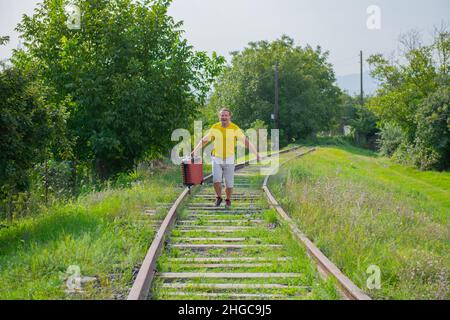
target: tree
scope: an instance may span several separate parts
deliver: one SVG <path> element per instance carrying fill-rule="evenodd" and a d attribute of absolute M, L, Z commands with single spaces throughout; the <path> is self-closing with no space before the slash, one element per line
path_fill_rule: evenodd
<path fill-rule="evenodd" d="M 407 137 L 411 142 L 414 138 L 416 128 L 414 119 L 414 115 L 418 104 L 431 92 L 435 91 L 437 87 L 436 79 L 437 75 L 436 70 L 433 64 L 430 48 L 423 47 L 412 51 L 407 55 L 408 61 L 408 65 L 398 65 L 390 64 L 385 58 L 380 55 L 371 56 L 368 61 L 374 68 L 372 75 L 379 80 L 382 85 L 376 96 L 369 100 L 367 106 L 380 118 L 382 122 L 391 122 L 396 123 L 407 135 Z"/>
<path fill-rule="evenodd" d="M 132 168 L 134 164 L 145 156 L 159 154 L 166 151 L 171 145 L 170 137 L 173 129 L 186 126 L 186 122 L 192 117 L 203 100 L 216 74 L 220 71 L 224 59 L 215 55 L 210 59 L 204 52 L 195 52 L 182 37 L 181 23 L 176 23 L 167 13 L 171 0 L 142 1 L 122 0 L 81 0 L 74 2 L 79 6 L 81 14 L 81 28 L 73 30 L 68 27 L 63 0 L 44 0 L 38 7 L 32 17 L 25 16 L 17 28 L 25 42 L 26 51 L 16 52 L 14 62 L 24 68 L 29 65 L 35 65 L 43 82 L 55 89 L 52 98 L 55 103 L 69 99 L 74 105 L 69 109 L 68 136 L 74 143 L 74 155 L 79 160 L 92 163 L 101 178 Z"/>
<path fill-rule="evenodd" d="M 275 97 L 274 88 L 274 65 L 278 64 L 279 74 L 280 110 L 280 122 L 286 136 L 286 141 L 291 141 L 308 135 L 318 131 L 328 129 L 333 118 L 338 113 L 339 96 L 340 90 L 334 85 L 335 79 L 333 69 L 327 61 L 328 53 L 322 51 L 320 47 L 314 49 L 310 46 L 302 47 L 294 45 L 294 40 L 284 35 L 282 38 L 270 43 L 266 41 L 252 42 L 242 51 L 233 53 L 232 64 L 227 68 L 219 79 L 209 103 L 210 108 L 217 110 L 224 105 L 230 106 L 233 110 L 235 120 L 242 126 L 248 128 L 255 120 L 260 119 L 273 127 L 272 113 L 273 114 Z"/>
<path fill-rule="evenodd" d="M 0 71 L 0 164 L 0 199 L 21 191 L 27 190 L 29 179 L 29 171 L 34 165 L 46 160 L 53 149 L 57 149 L 60 144 L 59 138 L 64 131 L 66 115 L 63 106 L 48 102 L 46 95 L 49 90 L 35 79 L 35 75 L 13 67 L 8 67 Z"/>
<path fill-rule="evenodd" d="M 423 45 L 418 34 L 413 32 L 406 36 L 401 37 L 405 62 L 389 61 L 381 55 L 373 55 L 368 60 L 372 67 L 372 75 L 380 81 L 381 86 L 376 95 L 369 100 L 367 106 L 379 119 L 378 126 L 382 128 L 381 145 L 387 146 L 388 154 L 395 154 L 397 159 L 404 159 L 423 169 L 443 169 L 448 168 L 448 116 L 448 99 L 450 80 L 448 69 L 448 62 L 450 54 L 450 33 L 441 27 L 435 34 L 434 42 L 429 45 Z M 395 137 L 395 132 L 401 132 L 400 136 Z M 398 153 L 392 149 L 396 145 Z M 382 141 L 386 138 L 390 141 Z"/>
<path fill-rule="evenodd" d="M 406 136 L 402 129 L 394 123 L 384 123 L 384 124 L 379 133 L 380 138 L 378 141 L 380 151 L 382 155 L 390 157 L 393 156 L 396 151 L 401 145 L 405 143 L 406 139 Z"/>
<path fill-rule="evenodd" d="M 370 110 L 365 107 L 360 105 L 355 105 L 355 113 L 353 118 L 349 120 L 349 123 L 354 130 L 356 143 L 362 146 L 369 147 L 373 147 L 376 135 L 378 133 L 377 124 L 378 118 Z"/>
<path fill-rule="evenodd" d="M 447 169 L 450 165 L 450 87 L 442 87 L 427 98 L 420 106 L 416 114 L 417 131 L 415 138 L 415 164 L 422 169 L 429 169 L 433 168 L 442 169 Z"/>

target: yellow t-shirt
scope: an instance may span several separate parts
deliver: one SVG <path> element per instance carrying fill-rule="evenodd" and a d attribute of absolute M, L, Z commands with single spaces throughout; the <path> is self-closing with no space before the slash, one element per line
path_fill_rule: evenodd
<path fill-rule="evenodd" d="M 231 122 L 229 124 L 226 128 L 222 127 L 221 121 L 211 127 L 206 136 L 209 141 L 214 140 L 214 147 L 212 153 L 213 156 L 218 157 L 224 159 L 235 155 L 236 139 L 245 139 L 245 136 L 241 129 L 238 126 Z"/>

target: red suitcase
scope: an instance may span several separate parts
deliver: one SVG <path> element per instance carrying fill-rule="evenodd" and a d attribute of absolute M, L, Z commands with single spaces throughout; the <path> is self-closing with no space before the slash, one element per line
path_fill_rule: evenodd
<path fill-rule="evenodd" d="M 198 161 L 194 161 L 193 157 L 188 159 L 183 159 L 182 164 L 183 184 L 189 187 L 196 185 L 199 185 L 203 183 L 203 165 L 200 159 Z"/>

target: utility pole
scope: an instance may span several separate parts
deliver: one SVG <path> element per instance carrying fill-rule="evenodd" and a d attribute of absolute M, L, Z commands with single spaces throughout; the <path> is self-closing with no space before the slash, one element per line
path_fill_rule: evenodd
<path fill-rule="evenodd" d="M 275 65 L 275 102 L 274 115 L 275 129 L 279 129 L 279 79 L 278 62 L 276 62 Z"/>
<path fill-rule="evenodd" d="M 360 93 L 361 105 L 364 105 L 364 99 L 363 82 L 363 52 L 361 49 L 360 54 L 360 88 Z"/>

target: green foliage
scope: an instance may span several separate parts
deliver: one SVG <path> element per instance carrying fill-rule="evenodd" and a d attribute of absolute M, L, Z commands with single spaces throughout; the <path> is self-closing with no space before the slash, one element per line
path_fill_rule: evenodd
<path fill-rule="evenodd" d="M 9 36 L 0 36 L 0 45 L 4 45 L 9 42 L 10 39 Z"/>
<path fill-rule="evenodd" d="M 450 167 L 450 87 L 442 87 L 429 96 L 420 106 L 416 114 L 417 130 L 415 140 L 415 145 L 418 152 L 416 155 L 416 165 L 423 169 L 429 169 L 434 167 L 440 169 L 444 169 Z"/>
<path fill-rule="evenodd" d="M 29 171 L 36 164 L 46 159 L 51 151 L 59 146 L 60 142 L 59 137 L 64 130 L 66 115 L 64 107 L 65 101 L 58 105 L 51 103 L 47 97 L 48 89 L 36 80 L 33 73 L 15 68 L 5 68 L 0 73 L 0 129 L 2 133 L 0 137 L 0 172 L 1 198 L 16 192 L 25 191 L 29 185 Z"/>
<path fill-rule="evenodd" d="M 396 122 L 407 134 L 408 138 L 414 137 L 416 127 L 414 120 L 414 115 L 418 105 L 429 93 L 434 91 L 437 87 L 436 79 L 437 75 L 431 59 L 431 52 L 428 48 L 414 49 L 407 57 L 409 63 L 405 66 L 402 65 L 398 66 L 390 64 L 380 55 L 376 55 L 369 58 L 368 62 L 375 67 L 372 75 L 378 79 L 383 85 L 376 96 L 369 100 L 368 107 L 380 118 L 382 122 Z"/>
<path fill-rule="evenodd" d="M 355 118 L 351 119 L 349 122 L 352 127 L 355 128 L 356 132 L 362 135 L 367 136 L 374 136 L 377 131 L 376 122 L 377 124 L 377 117 L 368 109 L 364 107 L 358 106 L 357 105 L 355 113 Z"/>
<path fill-rule="evenodd" d="M 52 98 L 57 103 L 68 98 L 73 102 L 68 121 L 68 135 L 74 143 L 74 154 L 78 160 L 92 163 L 101 178 L 107 178 L 118 172 L 130 170 L 136 162 L 147 155 L 164 153 L 171 146 L 170 135 L 175 128 L 182 127 L 195 113 L 199 104 L 203 101 L 216 74 L 220 71 L 224 59 L 213 54 L 211 59 L 203 52 L 195 52 L 182 37 L 181 23 L 176 22 L 166 13 L 171 1 L 147 1 L 139 2 L 128 0 L 105 1 L 101 0 L 77 0 L 82 14 L 81 30 L 68 29 L 63 0 L 45 0 L 36 10 L 33 16 L 25 16 L 17 28 L 25 42 L 26 51 L 17 52 L 13 61 L 22 67 L 33 65 L 38 69 L 40 77 L 56 90 Z"/>
<path fill-rule="evenodd" d="M 395 124 L 391 123 L 386 123 L 381 130 L 379 134 L 380 139 L 378 141 L 381 154 L 387 156 L 392 156 L 405 139 L 405 134 L 400 127 Z"/>
<path fill-rule="evenodd" d="M 250 128 L 257 130 L 262 129 L 268 129 L 268 127 L 263 120 L 257 119 L 250 125 Z"/>
<path fill-rule="evenodd" d="M 74 169 L 72 163 L 68 161 L 62 161 L 48 160 L 35 166 L 33 172 L 34 182 L 32 186 L 34 192 L 44 199 L 47 204 L 50 196 L 55 199 L 61 200 L 69 197 L 72 193 L 74 191 L 75 175 Z"/>
<path fill-rule="evenodd" d="M 271 118 L 274 108 L 275 95 L 274 91 L 274 66 L 278 64 L 279 74 L 280 102 L 280 123 L 288 142 L 329 127 L 332 119 L 337 113 L 339 90 L 334 84 L 335 78 L 331 65 L 327 62 L 328 52 L 322 52 L 320 47 L 315 48 L 295 46 L 293 39 L 285 36 L 270 43 L 265 41 L 251 42 L 243 51 L 233 53 L 232 65 L 226 69 L 215 87 L 215 91 L 210 100 L 209 108 L 217 110 L 224 106 L 229 106 L 234 114 L 234 120 L 243 127 L 249 128 L 258 118 L 273 127 L 273 122 Z"/>
<path fill-rule="evenodd" d="M 51 205 L 56 199 L 61 200 L 113 186 L 128 186 L 139 178 L 131 171 L 138 162 L 160 158 L 171 146 L 170 136 L 173 129 L 185 126 L 205 99 L 216 74 L 221 70 L 224 59 L 214 54 L 210 58 L 203 52 L 195 52 L 182 37 L 181 23 L 176 22 L 166 13 L 171 1 L 87 0 L 75 1 L 82 14 L 81 29 L 69 29 L 65 10 L 66 0 L 45 0 L 39 5 L 32 16 L 25 15 L 17 28 L 24 42 L 25 50 L 15 50 L 12 60 L 13 67 L 2 70 L 0 76 L 0 127 L 3 133 L 0 139 L 0 218 L 22 216 L 35 212 L 42 204 Z M 0 45 L 5 44 L 10 37 L 0 37 Z"/>
<path fill-rule="evenodd" d="M 450 32 L 441 29 L 435 36 L 433 44 L 427 46 L 417 45 L 417 41 L 404 37 L 401 43 L 405 45 L 405 63 L 389 61 L 381 55 L 373 55 L 367 60 L 373 67 L 372 75 L 380 81 L 381 87 L 378 91 L 377 95 L 368 101 L 368 107 L 379 119 L 379 125 L 382 129 L 381 140 L 388 139 L 388 141 L 381 141 L 382 152 L 388 155 L 396 154 L 396 159 L 413 164 L 422 169 L 445 169 L 449 167 L 449 117 L 448 108 L 450 79 L 448 69 L 450 53 Z M 399 134 L 396 138 L 395 131 Z"/>
<path fill-rule="evenodd" d="M 378 133 L 377 122 L 378 119 L 371 110 L 361 105 L 360 96 L 351 96 L 346 93 L 341 93 L 338 114 L 333 121 L 330 133 L 338 136 L 344 134 L 349 138 L 353 139 L 352 143 L 360 147 L 372 149 L 376 149 L 376 134 Z M 346 126 L 350 126 L 350 132 L 346 132 Z"/>
<path fill-rule="evenodd" d="M 361 105 L 358 97 L 351 97 L 344 94 L 342 108 L 341 110 L 344 123 L 351 126 L 353 131 L 353 138 L 355 143 L 359 146 L 364 147 L 375 148 L 374 143 L 376 139 L 376 135 L 379 131 L 377 125 L 378 118 L 373 112 L 366 107 Z"/>

